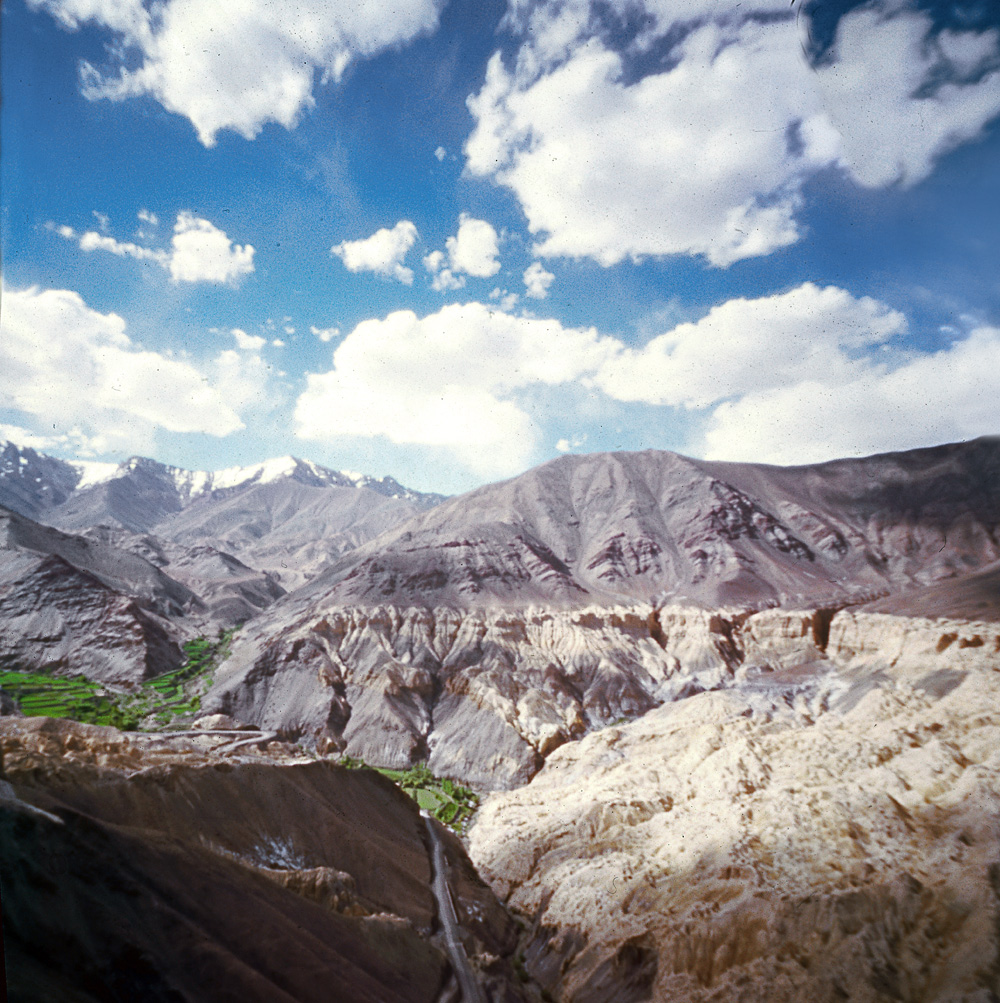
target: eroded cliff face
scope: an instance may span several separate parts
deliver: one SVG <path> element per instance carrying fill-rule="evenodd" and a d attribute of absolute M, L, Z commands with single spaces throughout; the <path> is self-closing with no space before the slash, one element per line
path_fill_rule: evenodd
<path fill-rule="evenodd" d="M 947 670 L 996 662 L 1000 648 L 1000 625 L 906 618 L 883 614 L 826 610 L 708 611 L 691 607 L 594 607 L 577 610 L 531 609 L 519 612 L 336 607 L 321 617 L 307 612 L 277 633 L 249 625 L 218 674 L 204 706 L 294 738 L 343 749 L 376 765 L 399 766 L 426 759 L 437 774 L 454 776 L 485 789 L 510 788 L 526 782 L 554 749 L 595 729 L 638 716 L 659 705 L 697 692 L 730 687 L 755 673 L 812 666 L 824 673 L 860 662 L 870 666 L 930 666 Z"/>
<path fill-rule="evenodd" d="M 0 783 L 0 866 L 8 990 L 13 1001 L 61 1000 L 81 1003 L 108 1000 L 274 1003 L 350 1000 L 359 1003 L 437 1002 L 446 998 L 451 980 L 431 881 L 433 864 L 425 824 L 414 802 L 381 775 L 310 760 L 293 747 L 272 743 L 264 752 L 247 745 L 227 756 L 218 747 L 227 737 L 206 733 L 169 739 L 38 718 L 0 721 L 4 776 Z M 442 831 L 446 878 L 472 962 L 491 999 L 515 1003 L 523 998 L 509 960 L 518 940 L 514 923 L 475 872 L 457 838 Z"/>
<path fill-rule="evenodd" d="M 567 739 L 624 716 L 636 716 L 659 703 L 672 669 L 658 640 L 655 615 L 646 608 L 591 609 L 578 611 L 469 612 L 382 607 L 374 609 L 336 609 L 319 618 L 305 618 L 276 637 L 257 634 L 251 624 L 230 658 L 219 670 L 204 706 L 274 730 L 345 748 L 347 752 L 379 765 L 398 766 L 426 758 L 435 773 L 454 776 L 488 789 L 525 783 L 541 764 L 543 756 Z"/>
<path fill-rule="evenodd" d="M 887 621 L 847 615 L 832 621 L 830 646 L 843 665 L 833 673 L 820 661 L 761 674 L 748 670 L 738 686 L 669 703 L 628 726 L 608 728 L 555 750 L 529 786 L 488 798 L 471 833 L 471 857 L 500 896 L 535 925 L 527 967 L 565 1003 L 640 1001 L 785 1001 L 992 1000 L 1000 990 L 1000 667 L 997 627 L 946 630 L 958 635 L 944 652 L 927 645 L 941 630 L 911 631 L 912 645 Z M 780 653 L 809 642 L 788 616 Z"/>

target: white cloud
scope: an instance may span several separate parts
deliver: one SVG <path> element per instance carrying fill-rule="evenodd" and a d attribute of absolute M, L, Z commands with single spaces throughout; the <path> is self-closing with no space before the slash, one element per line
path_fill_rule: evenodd
<path fill-rule="evenodd" d="M 92 210 L 92 214 L 97 221 L 101 232 L 107 232 L 110 221 L 108 216 L 104 213 L 97 210 Z"/>
<path fill-rule="evenodd" d="M 150 248 L 130 242 L 123 242 L 95 231 L 88 231 L 78 235 L 70 226 L 47 224 L 50 229 L 65 239 L 77 242 L 81 250 L 88 252 L 99 250 L 141 261 L 154 262 L 169 271 L 174 282 L 209 282 L 219 284 L 235 284 L 241 277 L 254 271 L 253 261 L 255 250 L 252 245 L 235 245 L 224 232 L 208 221 L 182 211 L 177 217 L 169 250 Z"/>
<path fill-rule="evenodd" d="M 431 287 L 434 291 L 443 292 L 455 290 L 465 287 L 466 281 L 464 276 L 456 276 L 450 268 L 443 267 L 446 259 L 444 252 L 437 250 L 427 254 L 422 260 L 425 269 L 432 274 Z"/>
<path fill-rule="evenodd" d="M 461 213 L 458 231 L 454 237 L 447 238 L 446 245 L 452 271 L 456 273 L 465 273 L 474 277 L 487 278 L 497 273 L 501 266 L 497 257 L 499 250 L 497 233 L 491 224 L 483 220 L 473 218 L 465 213 Z"/>
<path fill-rule="evenodd" d="M 440 0 L 396 0 L 389 16 L 382 6 L 357 0 L 332 4 L 322 0 L 291 0 L 278 4 L 262 0 L 169 0 L 146 8 L 141 0 L 28 0 L 31 8 L 47 10 L 69 29 L 90 21 L 116 33 L 117 76 L 107 76 L 85 61 L 81 67 L 82 90 L 87 99 L 119 99 L 148 94 L 169 111 L 189 118 L 204 146 L 213 146 L 219 130 L 230 129 L 251 140 L 268 121 L 293 128 L 303 111 L 314 106 L 313 85 L 318 72 L 321 83 L 339 80 L 349 63 L 403 43 L 436 28 Z"/>
<path fill-rule="evenodd" d="M 620 403 L 687 409 L 696 429 L 690 450 L 710 457 L 789 463 L 913 446 L 999 432 L 996 403 L 1000 396 L 1000 329 L 981 327 L 943 350 L 932 353 L 905 347 L 906 317 L 882 302 L 837 288 L 806 283 L 789 291 L 755 299 L 735 299 L 718 305 L 699 321 L 680 324 L 637 349 L 590 329 L 565 328 L 557 321 L 516 315 L 483 303 L 452 304 L 423 319 L 406 310 L 360 324 L 337 346 L 330 371 L 310 375 L 294 410 L 298 435 L 304 438 L 383 437 L 394 443 L 447 449 L 464 467 L 484 477 L 516 473 L 536 459 L 543 435 L 528 402 L 541 400 L 548 388 L 569 385 L 599 391 Z M 578 448 L 587 438 L 563 436 L 554 445 L 560 453 Z"/>
<path fill-rule="evenodd" d="M 858 184 L 879 188 L 897 182 L 909 186 L 929 176 L 937 160 L 944 154 L 979 135 L 985 125 L 1000 112 L 1000 33 L 993 31 L 981 33 L 943 31 L 934 39 L 930 16 L 906 10 L 885 15 L 875 8 L 862 7 L 841 18 L 835 45 L 835 58 L 817 69 L 815 77 L 822 90 L 825 106 L 841 135 L 843 160 Z"/>
<path fill-rule="evenodd" d="M 393 278 L 408 285 L 413 282 L 413 271 L 402 264 L 418 237 L 417 228 L 411 221 L 401 220 L 391 229 L 381 228 L 368 238 L 355 241 L 345 241 L 331 247 L 331 253 L 341 259 L 348 270 L 352 272 L 371 271 L 384 276 Z"/>
<path fill-rule="evenodd" d="M 266 338 L 259 336 L 251 336 L 241 329 L 237 328 L 232 328 L 231 333 L 236 342 L 239 349 L 245 351 L 258 352 L 266 343 Z"/>
<path fill-rule="evenodd" d="M 219 229 L 210 222 L 181 211 L 176 220 L 168 268 L 174 281 L 198 282 L 203 281 L 222 284 L 234 282 L 244 275 L 254 271 L 253 260 L 255 251 L 252 245 L 237 246 Z"/>
<path fill-rule="evenodd" d="M 586 440 L 588 436 L 585 435 L 571 440 L 564 437 L 559 439 L 555 444 L 555 448 L 558 452 L 565 453 L 580 447 Z"/>
<path fill-rule="evenodd" d="M 638 349 L 624 348 L 596 374 L 595 383 L 616 400 L 701 409 L 724 399 L 778 387 L 822 373 L 830 380 L 848 381 L 855 372 L 857 356 L 907 331 L 904 315 L 869 297 L 856 298 L 843 289 L 806 283 L 788 292 L 755 299 L 734 299 L 717 306 L 698 322 L 681 324 Z"/>
<path fill-rule="evenodd" d="M 285 341 L 279 338 L 276 338 L 271 341 L 271 345 L 275 347 L 285 347 L 286 343 Z"/>
<path fill-rule="evenodd" d="M 693 0 L 612 0 L 608 5 L 572 0 L 526 3 L 515 0 L 509 21 L 526 39 L 511 70 L 497 53 L 490 61 L 482 89 L 467 100 L 476 124 L 465 145 L 468 171 L 510 188 L 519 199 L 542 256 L 589 257 L 605 265 L 646 255 L 692 254 L 721 267 L 744 258 L 768 254 L 800 239 L 799 211 L 803 181 L 825 168 L 838 164 L 863 186 L 916 182 L 929 174 L 939 156 L 977 135 L 1000 110 L 1000 36 L 995 32 L 942 32 L 934 35 L 928 16 L 893 3 L 887 15 L 866 4 L 841 18 L 834 50 L 815 68 L 803 56 L 808 16 L 772 17 L 787 6 L 766 0 L 738 7 Z M 613 33 L 606 30 L 607 9 L 647 27 L 631 44 L 628 56 L 671 33 L 668 68 L 630 82 L 623 55 L 609 47 Z M 747 19 L 747 13 L 764 10 L 773 16 Z"/>
<path fill-rule="evenodd" d="M 434 154 L 435 158 L 441 163 L 447 156 L 447 152 L 444 147 L 439 146 L 435 149 Z"/>
<path fill-rule="evenodd" d="M 325 343 L 329 342 L 341 334 L 339 327 L 320 328 L 310 325 L 310 332 L 321 341 Z"/>
<path fill-rule="evenodd" d="M 97 250 L 103 250 L 122 257 L 131 257 L 137 260 L 146 260 L 153 261 L 165 267 L 169 267 L 169 253 L 148 248 L 129 242 L 120 242 L 112 237 L 103 235 L 92 230 L 79 235 L 79 248 L 86 252 Z M 60 235 L 72 240 L 77 236 L 71 228 L 66 227 L 57 229 Z"/>
<path fill-rule="evenodd" d="M 0 439 L 13 442 L 22 447 L 32 448 L 40 451 L 65 450 L 76 456 L 84 457 L 95 455 L 98 450 L 94 447 L 100 445 L 100 440 L 86 435 L 78 428 L 70 429 L 66 434 L 50 434 L 38 433 L 16 425 L 0 423 Z"/>
<path fill-rule="evenodd" d="M 545 256 L 591 257 L 608 266 L 631 256 L 697 253 L 719 266 L 776 249 L 799 239 L 794 217 L 802 174 L 830 162 L 836 154 L 836 137 L 816 103 L 804 69 L 794 22 L 768 26 L 752 22 L 742 26 L 728 45 L 726 30 L 711 23 L 692 32 L 681 45 L 677 66 L 627 86 L 621 57 L 595 39 L 576 49 L 566 62 L 527 85 L 506 71 L 498 54 L 491 59 L 482 91 L 468 101 L 477 124 L 465 147 L 470 172 L 492 177 L 517 193 L 532 232 L 540 237 L 535 253 Z M 790 150 L 787 135 L 789 125 L 800 120 L 801 145 Z"/>
<path fill-rule="evenodd" d="M 395 312 L 382 320 L 363 321 L 347 336 L 334 353 L 334 368 L 327 373 L 310 375 L 295 411 L 298 435 L 308 439 L 331 439 L 340 436 L 385 437 L 393 442 L 447 448 L 466 467 L 488 477 L 521 470 L 533 457 L 541 435 L 530 416 L 516 401 L 518 391 L 532 386 L 568 383 L 597 368 L 615 348 L 612 340 L 600 338 L 595 330 L 564 328 L 557 321 L 515 317 L 477 302 L 447 305 L 438 312 L 420 319 L 410 311 Z"/>
<path fill-rule="evenodd" d="M 816 462 L 840 457 L 919 447 L 934 443 L 956 441 L 1000 432 L 997 403 L 1000 398 L 1000 328 L 985 327 L 974 330 L 969 336 L 938 352 L 918 354 L 891 369 L 879 365 L 877 359 L 863 359 L 847 382 L 829 377 L 823 371 L 784 387 L 778 386 L 720 405 L 714 413 L 705 436 L 705 454 L 711 459 L 752 460 L 782 464 Z"/>
<path fill-rule="evenodd" d="M 497 302 L 502 310 L 506 312 L 511 312 L 520 300 L 520 296 L 515 293 L 511 293 L 505 288 L 496 287 L 489 293 L 489 299 Z"/>
<path fill-rule="evenodd" d="M 538 299 L 543 299 L 547 297 L 549 289 L 555 278 L 553 273 L 547 271 L 541 263 L 536 261 L 529 265 L 523 274 L 523 280 L 526 287 L 526 295 L 531 298 Z"/>
<path fill-rule="evenodd" d="M 159 217 L 154 213 L 144 208 L 140 208 L 137 213 L 137 218 L 141 221 L 147 223 L 154 228 L 159 224 Z"/>
<path fill-rule="evenodd" d="M 175 358 L 143 348 L 129 339 L 122 317 L 91 310 L 77 293 L 67 290 L 11 289 L 4 286 L 0 362 L 5 377 L 0 386 L 0 402 L 6 407 L 37 419 L 60 434 L 78 434 L 87 440 L 93 453 L 124 449 L 149 449 L 157 430 L 225 436 L 244 427 L 234 398 L 228 394 L 213 363 L 201 368 L 185 358 Z"/>
<path fill-rule="evenodd" d="M 914 351 L 901 344 L 908 326 L 903 314 L 870 297 L 855 297 L 843 289 L 806 283 L 787 292 L 751 300 L 737 298 L 718 305 L 699 321 L 681 324 L 637 349 L 621 346 L 593 373 L 592 382 L 615 400 L 703 411 L 706 421 L 700 442 L 695 441 L 691 450 L 709 458 L 778 463 L 803 463 L 956 440 L 1000 431 L 995 400 L 1000 399 L 1000 329 L 982 327 L 937 353 Z"/>

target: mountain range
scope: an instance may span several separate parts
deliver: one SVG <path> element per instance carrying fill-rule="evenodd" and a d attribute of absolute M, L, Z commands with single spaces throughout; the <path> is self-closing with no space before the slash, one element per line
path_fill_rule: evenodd
<path fill-rule="evenodd" d="M 0 667 L 87 675 L 120 692 L 181 664 L 185 639 L 239 626 L 197 709 L 135 733 L 13 716 L 0 719 L 0 850 L 5 856 L 4 920 L 22 1000 L 41 984 L 53 999 L 147 998 L 316 1000 L 330 988 L 351 999 L 476 1000 L 460 972 L 503 1001 L 783 1000 L 985 1000 L 999 993 L 998 761 L 1000 662 L 1000 438 L 800 467 L 708 462 L 659 451 L 568 456 L 456 498 L 428 495 L 290 458 L 218 473 L 188 472 L 139 457 L 117 466 L 64 461 L 7 444 L 0 465 Z M 352 768 L 360 760 L 389 770 L 419 765 L 488 796 L 463 846 L 444 837 L 383 776 Z"/>

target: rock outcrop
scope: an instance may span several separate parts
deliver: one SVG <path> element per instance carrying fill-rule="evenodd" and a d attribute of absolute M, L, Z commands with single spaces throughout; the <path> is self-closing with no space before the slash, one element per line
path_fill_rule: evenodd
<path fill-rule="evenodd" d="M 273 744 L 264 752 L 244 748 L 232 758 L 211 751 L 220 737 L 208 734 L 171 740 L 46 719 L 0 721 L 4 774 L 0 802 L 0 867 L 8 990 L 11 1001 L 64 1000 L 224 1001 L 279 1003 L 346 1000 L 368 1003 L 437 1002 L 447 997 L 450 971 L 439 935 L 427 833 L 415 803 L 381 775 L 304 759 L 298 750 Z M 465 945 L 491 999 L 512 1003 L 524 1000 L 509 960 L 517 942 L 517 928 L 473 869 L 457 837 L 442 833 L 445 866 Z"/>
<path fill-rule="evenodd" d="M 878 618 L 835 618 L 829 641 L 838 656 L 849 661 L 835 673 L 815 661 L 805 670 L 751 674 L 741 684 L 722 692 L 700 693 L 648 713 L 641 721 L 608 728 L 555 750 L 530 785 L 486 800 L 471 833 L 470 855 L 500 896 L 532 925 L 533 943 L 527 952 L 527 967 L 562 1003 L 741 1001 L 742 1003 L 859 1000 L 988 1001 L 1000 993 L 1000 660 L 996 624 L 987 645 L 954 648 L 982 633 L 955 627 L 959 636 L 947 650 L 970 652 L 962 668 L 933 648 L 897 644 L 893 626 Z M 870 629 L 864 657 L 858 658 L 857 634 L 864 624 Z M 808 632 L 797 641 L 787 620 L 786 644 L 809 646 Z"/>
<path fill-rule="evenodd" d="M 912 618 L 847 610 L 701 610 L 696 607 L 628 607 L 486 612 L 392 607 L 335 609 L 319 619 L 308 609 L 276 634 L 268 617 L 250 624 L 219 671 L 205 707 L 325 748 L 331 745 L 378 765 L 401 766 L 426 758 L 436 773 L 455 776 L 484 789 L 507 788 L 526 782 L 548 754 L 563 743 L 614 722 L 634 718 L 659 705 L 701 691 L 732 687 L 750 676 L 782 670 L 827 672 L 860 664 L 888 668 L 959 671 L 996 664 L 1000 656 L 1000 624 Z"/>
<path fill-rule="evenodd" d="M 402 766 L 425 758 L 436 773 L 457 777 L 481 787 L 510 786 L 525 782 L 541 765 L 542 757 L 567 739 L 624 716 L 636 716 L 654 706 L 670 691 L 672 667 L 651 626 L 657 619 L 649 608 L 483 613 L 384 607 L 373 609 L 338 609 L 317 620 L 307 617 L 275 636 L 251 623 L 244 631 L 234 654 L 216 673 L 215 684 L 202 705 L 289 736 L 338 747 L 377 765 Z M 718 664 L 707 655 L 713 680 L 718 677 Z M 692 643 L 678 638 L 678 647 L 693 648 Z M 691 610 L 689 616 L 711 619 Z"/>

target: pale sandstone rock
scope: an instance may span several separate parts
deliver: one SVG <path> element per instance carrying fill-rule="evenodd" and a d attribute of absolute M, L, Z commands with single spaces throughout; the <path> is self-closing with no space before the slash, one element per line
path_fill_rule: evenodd
<path fill-rule="evenodd" d="M 860 674 L 873 686 L 870 669 L 908 677 L 936 691 L 958 684 L 963 670 L 1000 664 L 1000 625 L 927 620 L 853 611 L 768 609 L 757 613 L 736 609 L 712 611 L 674 605 L 653 612 L 648 606 L 476 611 L 393 607 L 306 609 L 277 632 L 250 624 L 217 674 L 215 685 L 204 703 L 206 711 L 225 713 L 263 728 L 346 751 L 377 765 L 400 766 L 427 759 L 434 770 L 492 790 L 526 783 L 548 755 L 565 742 L 612 723 L 630 719 L 664 703 L 705 690 L 723 689 L 748 679 L 787 684 L 803 673 L 844 671 L 851 682 Z"/>
<path fill-rule="evenodd" d="M 841 665 L 877 662 L 890 667 L 918 669 L 946 666 L 955 669 L 989 668 L 1000 663 L 1000 623 L 972 622 L 940 618 L 936 620 L 843 610 L 831 622 L 828 650 L 829 657 Z"/>
<path fill-rule="evenodd" d="M 200 716 L 192 722 L 191 728 L 195 730 L 214 731 L 249 730 L 255 730 L 253 727 L 224 714 L 209 714 Z"/>
<path fill-rule="evenodd" d="M 1000 990 L 995 960 L 1000 950 L 1000 673 L 995 666 L 970 670 L 940 699 L 900 674 L 816 674 L 811 685 L 757 687 L 700 694 L 653 711 L 630 725 L 605 729 L 557 749 L 528 787 L 488 798 L 471 833 L 471 857 L 499 894 L 536 925 L 528 967 L 550 984 L 564 1003 L 650 999 L 666 1001 L 989 1000 Z"/>

